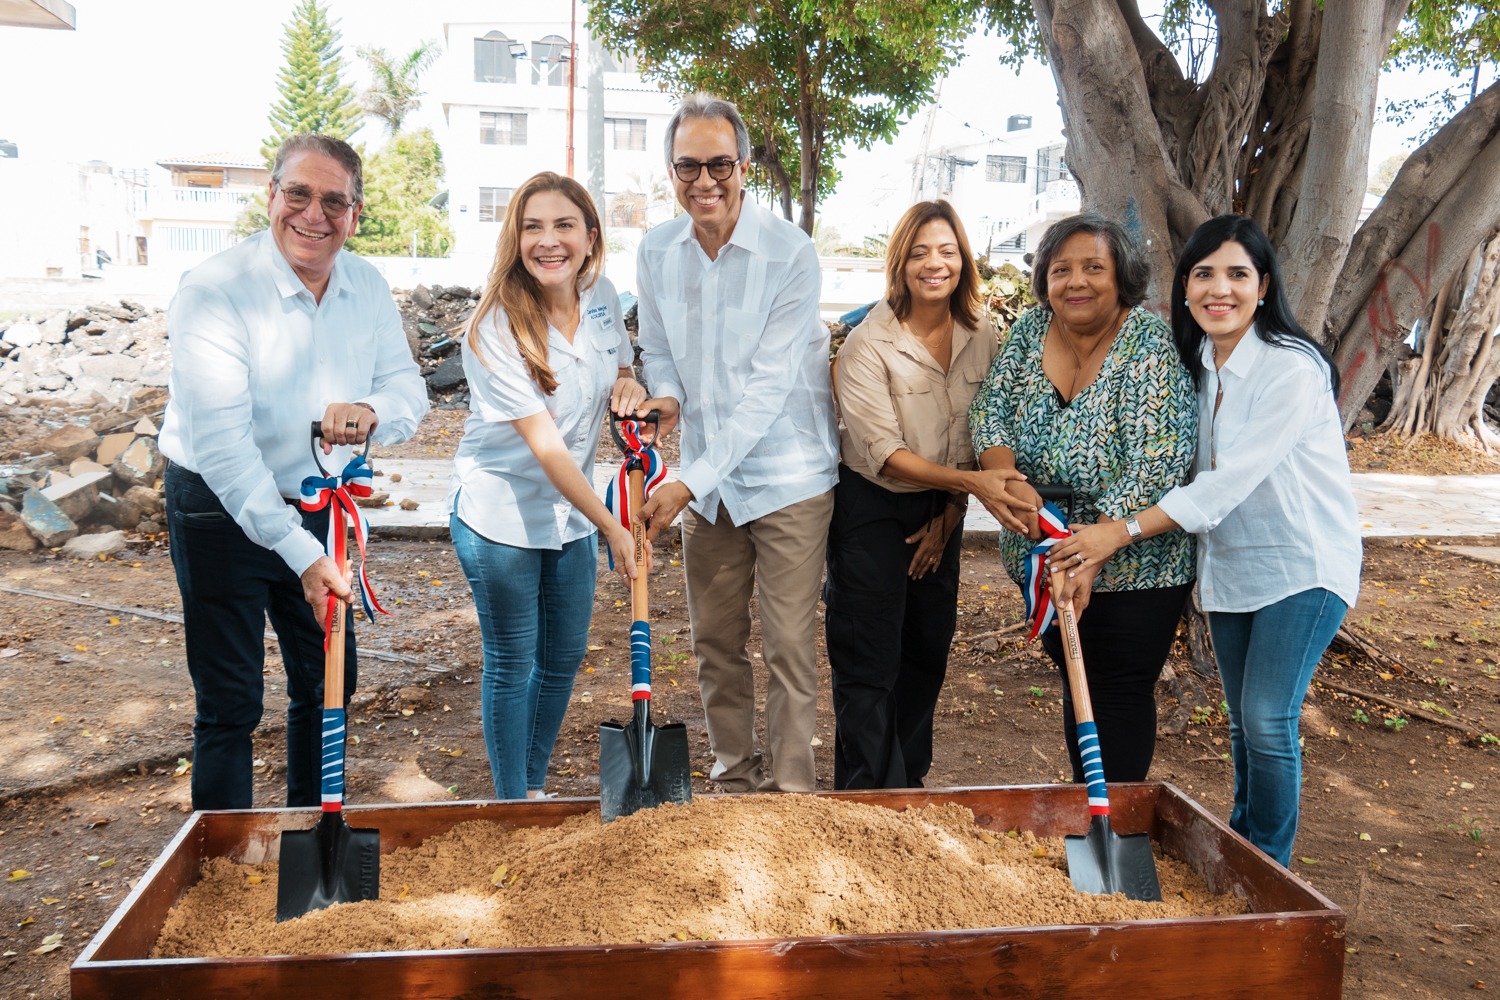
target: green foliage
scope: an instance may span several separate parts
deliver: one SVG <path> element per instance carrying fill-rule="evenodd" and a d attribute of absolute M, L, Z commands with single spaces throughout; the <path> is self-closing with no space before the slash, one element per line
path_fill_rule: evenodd
<path fill-rule="evenodd" d="M 1351 716 L 1352 720 L 1361 724 L 1368 724 L 1370 719 L 1366 712 L 1360 708 L 1355 708 Z"/>
<path fill-rule="evenodd" d="M 269 167 L 277 149 L 288 136 L 301 132 L 318 133 L 345 140 L 358 128 L 360 115 L 351 88 L 341 80 L 344 66 L 340 53 L 338 29 L 328 18 L 326 7 L 317 0 L 301 0 L 286 27 L 281 49 L 287 60 L 278 77 L 279 101 L 273 106 L 269 118 L 273 130 L 261 148 Z"/>
<path fill-rule="evenodd" d="M 976 263 L 981 279 L 981 292 L 999 331 L 1007 331 L 1020 315 L 1037 302 L 1031 284 L 1030 276 L 1009 262 L 1002 264 L 998 269 L 991 266 L 987 255 L 976 258 Z"/>
<path fill-rule="evenodd" d="M 1401 716 L 1396 716 L 1384 719 L 1384 725 L 1394 731 L 1399 732 L 1405 728 L 1409 721 Z"/>
<path fill-rule="evenodd" d="M 428 203 L 439 192 L 444 170 L 441 150 L 431 130 L 425 128 L 396 136 L 387 147 L 367 160 L 365 166 L 365 204 L 358 233 L 348 240 L 347 249 L 365 255 L 410 255 L 413 250 L 414 233 L 417 256 L 446 256 L 453 240 L 444 213 Z"/>
<path fill-rule="evenodd" d="M 382 120 L 390 137 L 398 134 L 406 117 L 420 106 L 423 92 L 420 88 L 420 77 L 433 63 L 441 52 L 435 41 L 424 41 L 403 57 L 394 56 L 382 47 L 358 48 L 359 54 L 369 66 L 374 82 L 361 94 L 360 105 L 366 113 Z"/>
<path fill-rule="evenodd" d="M 807 194 L 827 196 L 840 179 L 833 162 L 848 145 L 868 149 L 877 141 L 890 140 L 910 116 L 932 99 L 935 82 L 961 56 L 961 43 L 974 27 L 973 4 L 907 0 L 590 0 L 589 29 L 610 49 L 635 51 L 643 75 L 680 95 L 703 89 L 735 101 L 746 121 L 753 145 L 753 183 L 780 196 L 788 219 L 791 205 Z M 800 225 L 810 233 L 814 222 L 812 205 L 805 202 Z"/>

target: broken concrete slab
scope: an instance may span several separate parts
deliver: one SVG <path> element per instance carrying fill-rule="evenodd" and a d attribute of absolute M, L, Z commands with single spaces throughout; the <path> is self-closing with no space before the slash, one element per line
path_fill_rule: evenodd
<path fill-rule="evenodd" d="M 122 486 L 151 486 L 164 469 L 165 462 L 153 438 L 145 437 L 138 437 L 111 466 L 111 471 Z"/>
<path fill-rule="evenodd" d="M 39 543 L 26 528 L 19 515 L 8 510 L 0 509 L 0 548 L 24 552 L 34 551 Z"/>
<path fill-rule="evenodd" d="M 137 434 L 133 432 L 121 432 L 105 435 L 100 442 L 94 458 L 101 465 L 107 467 L 115 463 L 136 438 Z"/>
<path fill-rule="evenodd" d="M 74 459 L 93 453 L 99 444 L 99 436 L 88 427 L 68 424 L 48 435 L 42 442 L 43 446 L 55 456 L 60 463 L 68 463 Z"/>
<path fill-rule="evenodd" d="M 49 548 L 61 545 L 78 534 L 78 526 L 54 503 L 35 488 L 25 490 L 20 518 L 27 530 L 44 546 Z"/>

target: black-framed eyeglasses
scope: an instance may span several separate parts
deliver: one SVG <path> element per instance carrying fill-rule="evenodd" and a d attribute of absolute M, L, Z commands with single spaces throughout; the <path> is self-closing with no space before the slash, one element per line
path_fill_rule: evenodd
<path fill-rule="evenodd" d="M 334 193 L 318 196 L 324 216 L 329 219 L 337 219 L 343 217 L 350 209 L 352 202 L 342 194 Z M 278 184 L 278 189 L 281 193 L 288 208 L 294 211 L 301 211 L 307 208 L 314 198 L 309 190 L 299 187 L 282 187 Z"/>
<path fill-rule="evenodd" d="M 672 166 L 677 177 L 684 183 L 690 183 L 697 180 L 703 168 L 707 168 L 709 175 L 713 180 L 720 181 L 729 179 L 739 165 L 739 161 L 731 158 L 716 158 L 709 161 L 698 161 L 686 159 L 676 161 Z"/>

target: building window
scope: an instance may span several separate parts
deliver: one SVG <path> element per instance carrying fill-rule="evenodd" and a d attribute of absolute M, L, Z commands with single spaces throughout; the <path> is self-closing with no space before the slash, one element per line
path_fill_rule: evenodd
<path fill-rule="evenodd" d="M 567 86 L 569 80 L 569 45 L 567 40 L 557 35 L 551 35 L 533 42 L 530 49 L 530 60 L 532 64 L 532 84 L 559 87 Z"/>
<path fill-rule="evenodd" d="M 606 118 L 604 120 L 605 131 L 610 134 L 611 148 L 617 150 L 646 151 L 646 120 L 631 118 Z"/>
<path fill-rule="evenodd" d="M 1036 190 L 1040 194 L 1050 182 L 1071 179 L 1071 174 L 1066 165 L 1064 157 L 1065 147 L 1060 145 L 1041 148 L 1037 152 Z"/>
<path fill-rule="evenodd" d="M 479 192 L 479 198 L 478 217 L 480 222 L 497 222 L 502 221 L 514 190 L 513 188 L 488 187 L 480 187 Z"/>
<path fill-rule="evenodd" d="M 1022 183 L 1026 181 L 1027 159 L 1023 156 L 990 155 L 986 159 L 986 182 Z"/>
<path fill-rule="evenodd" d="M 480 143 L 487 145 L 507 145 L 522 146 L 527 145 L 527 115 L 523 113 L 480 112 Z"/>
<path fill-rule="evenodd" d="M 619 52 L 612 52 L 596 44 L 603 72 L 619 72 L 635 74 L 639 72 L 638 58 L 633 51 Z"/>
<path fill-rule="evenodd" d="M 516 59 L 510 52 L 511 39 L 500 31 L 492 31 L 480 38 L 474 39 L 474 78 L 476 82 L 515 83 L 517 78 Z"/>

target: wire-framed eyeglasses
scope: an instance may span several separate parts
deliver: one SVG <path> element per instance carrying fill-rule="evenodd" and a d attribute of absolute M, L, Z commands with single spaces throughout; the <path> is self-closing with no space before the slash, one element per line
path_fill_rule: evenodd
<path fill-rule="evenodd" d="M 706 167 L 711 179 L 718 181 L 728 180 L 739 164 L 739 160 L 723 157 L 707 161 L 698 161 L 687 159 L 679 160 L 673 163 L 673 169 L 677 177 L 684 183 L 690 183 L 698 179 L 702 170 Z"/>
<path fill-rule="evenodd" d="M 352 202 L 342 194 L 333 193 L 317 196 L 325 218 L 336 219 L 343 217 L 350 209 Z M 315 196 L 307 189 L 299 186 L 282 187 L 278 184 L 278 189 L 286 203 L 287 207 L 293 211 L 301 211 L 307 208 Z"/>

